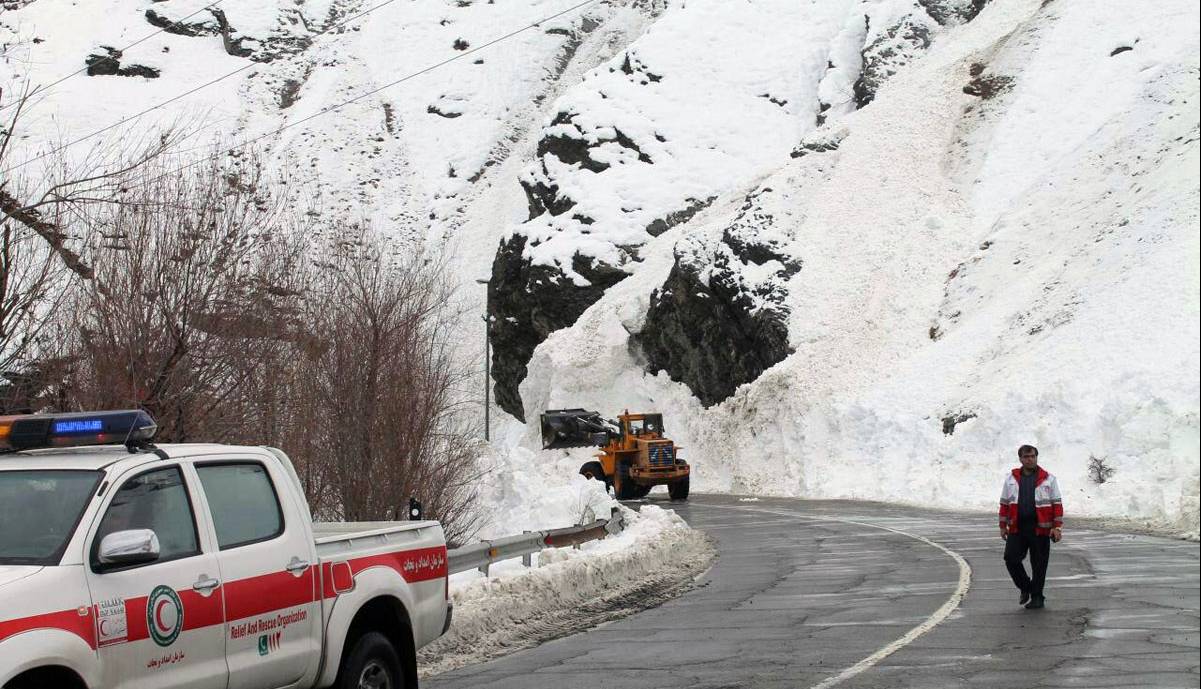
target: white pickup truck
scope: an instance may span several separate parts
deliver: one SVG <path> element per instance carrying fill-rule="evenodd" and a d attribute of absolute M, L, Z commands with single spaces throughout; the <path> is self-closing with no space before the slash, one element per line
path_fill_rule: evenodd
<path fill-rule="evenodd" d="M 193 689 L 320 687 L 391 689 L 417 687 L 416 649 L 444 634 L 452 619 L 447 587 L 447 548 L 438 522 L 313 523 L 296 473 L 286 454 L 272 448 L 217 445 L 149 445 L 155 422 L 143 411 L 0 417 L 0 689 L 188 688 Z"/>

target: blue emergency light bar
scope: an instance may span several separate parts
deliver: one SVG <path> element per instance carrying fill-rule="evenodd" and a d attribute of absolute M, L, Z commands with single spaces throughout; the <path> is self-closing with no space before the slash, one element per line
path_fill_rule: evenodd
<path fill-rule="evenodd" d="M 152 439 L 157 431 L 155 420 L 146 412 L 141 410 L 121 410 L 117 411 L 85 412 L 0 416 L 0 452 L 55 447 L 69 447 L 114 444 L 123 444 L 131 448 L 146 444 Z"/>

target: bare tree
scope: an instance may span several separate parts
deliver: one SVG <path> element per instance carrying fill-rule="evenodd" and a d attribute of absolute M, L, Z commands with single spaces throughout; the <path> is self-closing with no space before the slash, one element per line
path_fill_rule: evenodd
<path fill-rule="evenodd" d="M 421 500 L 430 516 L 441 519 L 449 540 L 461 541 L 474 532 L 478 445 L 461 389 L 470 373 L 457 363 L 449 286 L 441 261 L 411 254 L 364 227 L 334 223 L 317 233 L 316 218 L 293 210 L 286 180 L 269 178 L 258 156 L 213 153 L 190 162 L 170 153 L 174 134 L 157 137 L 123 155 L 56 159 L 38 185 L 22 184 L 8 172 L 25 168 L 5 160 L 28 97 L 23 94 L 0 141 L 0 339 L 0 356 L 12 351 L 37 378 L 38 407 L 105 409 L 142 406 L 159 420 L 161 440 L 271 443 L 287 449 L 295 462 L 311 507 L 320 517 L 358 520 L 405 518 L 410 496 Z"/>
<path fill-rule="evenodd" d="M 322 490 L 312 497 L 321 514 L 351 520 L 404 518 L 409 497 L 418 497 L 430 515 L 440 518 L 451 540 L 464 538 L 475 530 L 478 519 L 470 510 L 475 498 L 477 445 L 472 430 L 462 426 L 458 390 L 468 376 L 452 355 L 450 291 L 441 263 L 406 255 L 371 231 L 351 226 L 326 249 L 315 266 L 306 301 L 305 321 L 325 344 L 299 368 L 298 394 L 321 412 L 299 411 L 306 424 L 297 427 L 299 435 L 289 446 L 300 451 L 305 471 Z"/>
<path fill-rule="evenodd" d="M 61 401 L 50 390 L 63 380 L 67 358 L 60 348 L 72 327 L 64 319 L 63 307 L 77 280 L 94 278 L 93 268 L 80 252 L 84 242 L 77 218 L 94 205 L 120 203 L 119 186 L 128 173 L 159 157 L 180 138 L 172 129 L 143 138 L 123 137 L 66 155 L 64 146 L 23 159 L 15 146 L 33 99 L 28 86 L 10 99 L 0 87 L 0 235 L 0 379 L 0 410 L 29 411 Z"/>
<path fill-rule="evenodd" d="M 164 440 L 223 440 L 243 433 L 244 422 L 235 403 L 254 369 L 254 363 L 272 354 L 281 342 L 305 337 L 294 318 L 299 292 L 274 280 L 288 277 L 288 271 L 279 265 L 281 254 L 268 250 L 282 240 L 276 231 L 285 215 L 278 193 L 268 192 L 258 160 L 243 161 L 243 173 L 232 175 L 212 158 L 205 165 L 181 168 L 166 159 L 145 164 L 122 178 L 122 202 L 94 207 L 79 221 L 91 241 L 86 249 L 94 267 L 92 280 L 81 281 L 77 302 L 78 336 L 71 393 L 74 403 L 83 408 L 144 407 L 156 416 Z M 300 261 L 301 251 L 284 251 L 284 255 Z"/>
<path fill-rule="evenodd" d="M 14 138 L 30 105 L 29 89 L 17 94 L 0 133 L 0 223 L 18 223 L 39 236 L 68 269 L 84 279 L 93 278 L 93 270 L 72 245 L 71 223 L 75 216 L 96 204 L 121 203 L 120 191 L 122 182 L 129 174 L 153 161 L 159 161 L 186 136 L 176 128 L 167 128 L 158 133 L 134 138 L 117 137 L 91 146 L 77 155 L 66 154 L 67 143 L 19 162 L 13 147 Z M 39 184 L 19 184 L 20 174 L 33 170 L 38 176 Z M 4 94 L 0 88 L 0 105 Z"/>

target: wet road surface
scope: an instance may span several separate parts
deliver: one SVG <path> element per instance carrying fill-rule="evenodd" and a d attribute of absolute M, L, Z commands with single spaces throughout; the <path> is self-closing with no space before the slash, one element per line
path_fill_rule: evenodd
<path fill-rule="evenodd" d="M 730 496 L 694 495 L 688 503 L 671 503 L 656 493 L 649 502 L 673 510 L 716 540 L 719 556 L 713 567 L 697 580 L 695 589 L 654 609 L 490 662 L 424 679 L 424 689 L 601 689 L 694 687 L 700 689 L 1024 687 L 1132 687 L 1196 689 L 1201 683 L 1199 650 L 1199 544 L 1147 536 L 1072 529 L 1069 515 L 1064 542 L 1053 546 L 1044 611 L 1023 610 L 1001 559 L 1003 547 L 994 518 L 867 503 L 786 499 L 741 500 Z"/>

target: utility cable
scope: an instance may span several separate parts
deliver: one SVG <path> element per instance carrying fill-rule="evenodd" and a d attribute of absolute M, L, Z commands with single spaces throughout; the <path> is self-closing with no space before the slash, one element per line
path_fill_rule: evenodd
<path fill-rule="evenodd" d="M 203 11 L 212 9 L 221 4 L 225 0 L 219 0 L 203 7 L 157 30 L 118 50 L 117 53 L 123 53 L 159 34 L 172 28 L 179 28 L 184 21 Z M 31 97 L 45 93 L 57 85 L 87 70 L 92 65 L 85 66 L 54 81 L 47 85 L 36 87 L 27 97 Z M 15 105 L 17 100 L 0 107 L 0 113 Z M 99 60 L 97 64 L 113 58 L 109 56 Z"/>
<path fill-rule="evenodd" d="M 210 86 L 252 68 L 260 66 L 260 63 L 251 61 L 241 67 L 170 98 L 109 125 L 66 143 L 58 147 L 5 169 L 3 173 L 8 174 L 29 164 L 61 152 L 66 149 L 135 120 L 149 113 L 176 102 Z M 371 13 L 396 1 L 397 0 L 384 0 L 377 4 L 336 24 L 331 25 L 312 35 L 313 38 L 323 35 Z"/>
<path fill-rule="evenodd" d="M 577 4 L 496 38 L 478 46 L 404 76 L 400 78 L 344 101 L 324 108 L 310 115 L 246 140 L 232 147 L 215 154 L 188 163 L 161 176 L 176 174 L 195 166 L 211 161 L 262 140 L 352 104 L 386 89 L 398 85 L 504 41 L 549 21 L 596 3 L 601 0 L 586 0 Z"/>

